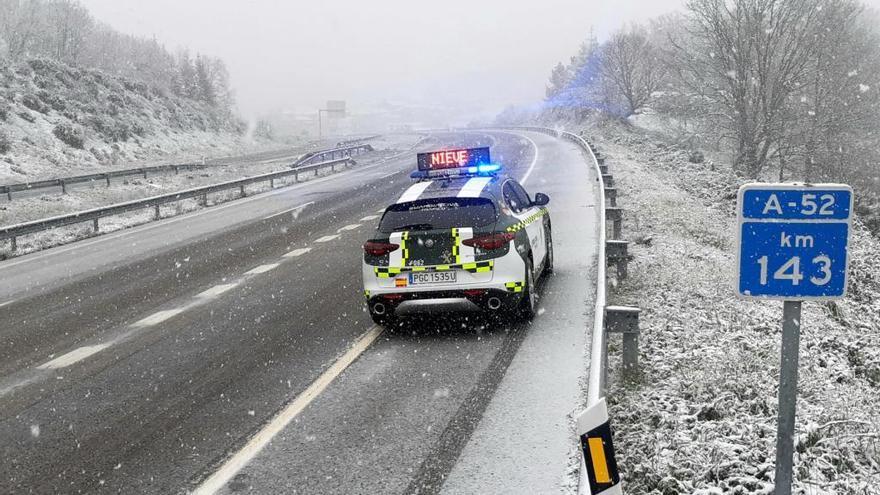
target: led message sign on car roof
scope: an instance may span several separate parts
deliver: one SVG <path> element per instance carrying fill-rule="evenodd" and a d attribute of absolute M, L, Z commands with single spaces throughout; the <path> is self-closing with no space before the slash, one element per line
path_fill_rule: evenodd
<path fill-rule="evenodd" d="M 448 150 L 436 151 L 418 154 L 418 170 L 423 171 L 430 171 L 474 167 L 481 165 L 491 164 L 490 153 L 490 147 Z"/>

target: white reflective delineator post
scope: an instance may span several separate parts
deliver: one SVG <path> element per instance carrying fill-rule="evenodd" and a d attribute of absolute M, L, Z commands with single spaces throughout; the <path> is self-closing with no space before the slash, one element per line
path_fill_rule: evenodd
<path fill-rule="evenodd" d="M 606 402 L 603 397 L 595 404 L 582 413 L 577 420 L 577 430 L 581 451 L 581 467 L 578 493 L 589 493 L 593 495 L 622 495 L 621 481 L 615 457 Z"/>

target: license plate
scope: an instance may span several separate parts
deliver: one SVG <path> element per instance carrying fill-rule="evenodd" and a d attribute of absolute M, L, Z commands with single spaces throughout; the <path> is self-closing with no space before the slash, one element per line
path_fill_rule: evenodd
<path fill-rule="evenodd" d="M 443 272 L 430 272 L 410 273 L 409 280 L 410 285 L 425 285 L 438 284 L 457 283 L 457 271 L 445 271 Z"/>

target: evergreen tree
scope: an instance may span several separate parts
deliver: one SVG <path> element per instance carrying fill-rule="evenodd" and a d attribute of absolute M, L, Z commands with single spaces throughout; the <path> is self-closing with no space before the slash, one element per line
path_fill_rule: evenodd
<path fill-rule="evenodd" d="M 554 68 L 551 73 L 549 85 L 546 89 L 546 100 L 554 100 L 564 92 L 571 78 L 571 75 L 567 67 L 560 62 Z"/>

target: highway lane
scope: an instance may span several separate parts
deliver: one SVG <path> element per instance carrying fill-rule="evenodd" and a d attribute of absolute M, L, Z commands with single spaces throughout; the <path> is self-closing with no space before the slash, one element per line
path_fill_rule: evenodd
<path fill-rule="evenodd" d="M 14 302 L 1 308 L 3 348 L 0 388 L 0 436 L 8 440 L 0 449 L 5 460 L 0 477 L 0 492 L 140 491 L 162 493 L 179 490 L 205 473 L 321 373 L 371 325 L 361 303 L 359 265 L 360 246 L 377 211 L 400 193 L 413 160 L 408 158 L 289 188 L 186 216 L 0 264 L 6 298 Z M 498 149 L 516 171 L 527 172 L 529 142 L 499 135 Z M 488 139 L 478 135 L 442 137 L 448 143 L 476 145 Z M 284 213 L 304 202 L 312 203 L 294 213 Z M 39 369 L 60 359 L 63 366 Z"/>
<path fill-rule="evenodd" d="M 228 480 L 219 493 L 293 493 L 306 494 L 383 493 L 439 493 L 442 488 L 450 493 L 551 493 L 560 489 L 573 449 L 574 439 L 569 416 L 577 407 L 584 367 L 585 338 L 590 319 L 588 301 L 593 293 L 597 233 L 595 229 L 595 182 L 575 146 L 545 136 L 528 134 L 540 151 L 535 169 L 520 162 L 509 171 L 516 177 L 526 177 L 527 190 L 550 193 L 556 248 L 556 274 L 542 285 L 537 318 L 529 324 L 501 322 L 472 317 L 447 318 L 439 322 L 424 317 L 409 321 L 402 330 L 379 339 L 245 467 Z M 513 377 L 507 381 L 510 364 Z"/>

